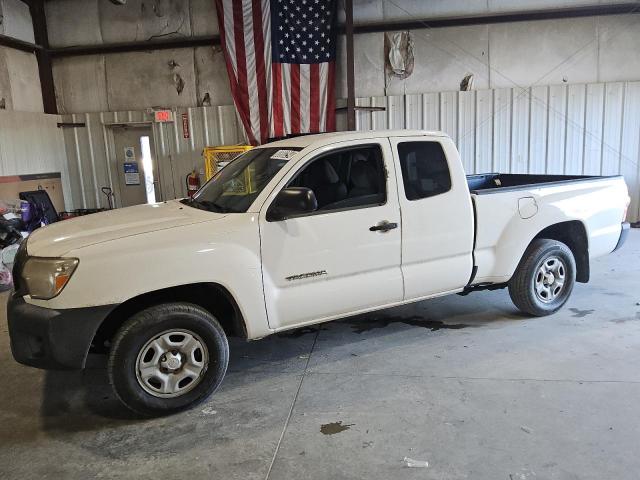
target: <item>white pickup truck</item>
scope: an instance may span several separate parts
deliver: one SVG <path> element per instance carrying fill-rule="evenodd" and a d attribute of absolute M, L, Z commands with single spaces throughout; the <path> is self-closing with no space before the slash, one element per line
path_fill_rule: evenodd
<path fill-rule="evenodd" d="M 21 247 L 14 266 L 15 290 L 7 307 L 13 355 L 18 362 L 42 368 L 83 368 L 89 351 L 109 352 L 108 372 L 114 390 L 123 403 L 140 414 L 157 415 L 177 411 L 206 398 L 220 385 L 228 364 L 228 334 L 254 340 L 281 331 L 448 294 L 507 287 L 516 307 L 532 316 L 554 313 L 567 301 L 576 282 L 588 282 L 590 259 L 612 252 L 623 243 L 629 224 L 624 222 L 629 196 L 622 177 L 604 177 L 503 174 L 465 175 L 456 147 L 445 133 L 416 131 L 371 131 L 302 136 L 267 144 L 245 153 L 203 186 L 193 198 L 127 208 L 65 221 L 37 230 Z"/>

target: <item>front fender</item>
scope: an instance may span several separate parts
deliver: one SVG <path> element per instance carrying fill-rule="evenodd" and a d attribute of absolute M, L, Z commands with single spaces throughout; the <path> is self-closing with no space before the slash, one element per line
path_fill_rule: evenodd
<path fill-rule="evenodd" d="M 246 322 L 247 333 L 250 339 L 270 334 L 263 297 L 258 223 L 255 213 L 230 215 L 220 220 L 131 236 L 74 250 L 65 255 L 81 259 L 75 273 L 59 296 L 47 301 L 25 298 L 30 303 L 49 308 L 60 309 L 119 304 L 148 292 L 194 283 L 216 283 L 226 288 L 236 301 Z"/>

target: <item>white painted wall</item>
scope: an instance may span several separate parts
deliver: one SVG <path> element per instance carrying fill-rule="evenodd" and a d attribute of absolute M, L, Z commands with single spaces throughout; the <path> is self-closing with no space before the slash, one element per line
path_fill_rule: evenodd
<path fill-rule="evenodd" d="M 50 46 L 55 47 L 64 47 L 78 45 L 93 45 L 107 43 L 151 40 L 155 37 L 170 38 L 216 34 L 218 30 L 214 2 L 209 0 L 158 0 L 153 2 L 146 0 L 128 0 L 124 6 L 113 5 L 109 0 L 57 0 L 45 2 L 45 8 Z M 74 23 L 73 28 L 69 28 L 70 19 L 82 18 L 82 22 Z"/>
<path fill-rule="evenodd" d="M 15 38 L 30 43 L 34 43 L 34 35 L 33 26 L 28 6 L 20 0 L 0 0 L 0 34 Z"/>
<path fill-rule="evenodd" d="M 35 55 L 6 47 L 0 47 L 0 104 L 4 98 L 5 110 L 13 110 L 31 112 L 43 112 L 42 95 L 37 62 Z"/>
<path fill-rule="evenodd" d="M 155 106 L 189 107 L 200 106 L 207 93 L 213 105 L 231 105 L 232 102 L 224 60 L 220 46 L 207 47 L 56 59 L 53 65 L 59 112 L 64 113 L 134 110 Z M 129 0 L 125 6 L 117 6 L 105 0 L 58 0 L 45 3 L 50 45 L 56 47 L 150 40 L 217 34 L 218 30 L 213 0 L 160 0 L 153 2 L 142 0 Z M 174 80 L 176 73 L 184 80 L 184 90 L 178 94 Z M 73 22 L 73 28 L 69 28 L 72 18 L 82 18 L 82 22 Z M 175 62 L 178 66 L 170 67 L 169 62 Z"/>
<path fill-rule="evenodd" d="M 43 112 L 43 105 L 37 60 L 34 54 L 24 52 L 5 47 L 0 47 L 0 109 L 34 112 Z M 34 43 L 34 36 L 32 22 L 28 6 L 19 0 L 0 0 L 0 34 L 15 38 L 24 41 Z"/>
<path fill-rule="evenodd" d="M 388 77 L 384 71 L 384 33 L 361 34 L 355 37 L 356 96 L 370 96 L 420 93 L 430 91 L 458 90 L 462 78 L 469 73 L 474 74 L 475 89 L 508 88 L 520 86 L 574 84 L 610 81 L 630 81 L 640 79 L 640 56 L 637 49 L 640 44 L 640 12 L 639 14 L 511 23 L 432 29 L 411 30 L 414 46 L 415 65 L 413 74 L 404 80 Z M 344 38 L 340 38 L 337 75 L 338 96 L 346 97 L 346 58 Z"/>
<path fill-rule="evenodd" d="M 72 206 L 72 200 L 67 158 L 62 130 L 56 126 L 61 120 L 60 116 L 29 112 L 7 111 L 0 111 L 0 176 L 60 172 L 65 200 L 65 207 L 68 211 Z"/>

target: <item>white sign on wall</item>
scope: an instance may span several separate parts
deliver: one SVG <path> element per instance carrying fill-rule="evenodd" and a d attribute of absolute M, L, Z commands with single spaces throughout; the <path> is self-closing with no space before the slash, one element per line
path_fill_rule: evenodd
<path fill-rule="evenodd" d="M 137 162 L 125 162 L 123 166 L 124 170 L 125 182 L 126 185 L 140 185 L 140 176 Z"/>
<path fill-rule="evenodd" d="M 125 162 L 128 162 L 135 161 L 135 148 L 131 146 L 129 147 L 125 147 L 124 150 L 125 158 Z"/>
<path fill-rule="evenodd" d="M 134 147 L 124 147 L 125 155 L 125 161 L 123 165 L 125 181 L 125 185 L 140 185 L 140 178 L 138 164 L 136 160 Z"/>

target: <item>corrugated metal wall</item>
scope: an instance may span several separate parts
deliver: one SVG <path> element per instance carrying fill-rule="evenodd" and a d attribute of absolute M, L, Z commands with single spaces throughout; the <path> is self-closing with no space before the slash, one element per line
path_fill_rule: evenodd
<path fill-rule="evenodd" d="M 61 172 L 61 177 L 66 208 L 72 207 L 71 196 L 70 178 L 67 168 L 67 158 L 62 131 L 56 126 L 60 120 L 60 116 L 36 113 L 13 111 L 0 111 L 0 175 L 5 176 L 57 172 Z"/>
<path fill-rule="evenodd" d="M 449 134 L 457 144 L 466 170 L 470 173 L 491 172 L 608 175 L 624 174 L 632 196 L 629 217 L 633 222 L 640 219 L 640 82 L 544 86 L 539 87 L 417 94 L 413 95 L 361 98 L 357 99 L 356 105 L 386 107 L 386 111 L 357 111 L 357 130 L 380 129 L 417 129 L 440 130 Z M 338 117 L 338 129 L 345 129 L 345 114 Z"/>
<path fill-rule="evenodd" d="M 85 123 L 86 127 L 64 128 L 64 139 L 67 147 L 69 171 L 71 182 L 71 197 L 74 208 L 107 208 L 107 200 L 99 189 L 104 186 L 110 186 L 116 195 L 116 205 L 119 206 L 119 188 L 116 155 L 121 156 L 123 152 L 114 152 L 113 124 L 147 124 L 152 127 L 156 162 L 160 184 L 160 190 L 163 200 L 186 196 L 184 177 L 195 167 L 199 169 L 203 167 L 202 151 L 205 146 L 230 145 L 244 142 L 243 134 L 239 127 L 234 106 L 180 109 L 174 110 L 174 121 L 167 123 L 152 123 L 152 113 L 145 111 L 110 112 L 64 115 L 63 122 Z M 183 137 L 182 113 L 188 114 L 190 138 Z"/>

